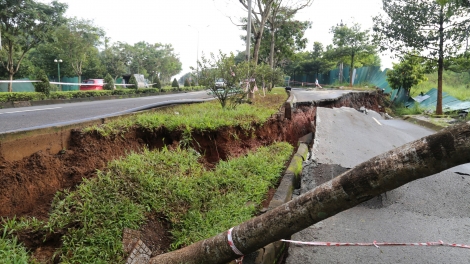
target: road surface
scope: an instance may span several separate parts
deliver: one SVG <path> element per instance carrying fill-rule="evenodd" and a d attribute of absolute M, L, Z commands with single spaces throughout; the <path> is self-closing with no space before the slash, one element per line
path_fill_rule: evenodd
<path fill-rule="evenodd" d="M 466 164 L 429 177 L 412 182 L 318 223 L 293 235 L 292 240 L 308 242 L 346 242 L 353 243 L 368 242 L 433 242 L 441 240 L 446 243 L 458 243 L 470 245 L 470 165 Z M 379 114 L 369 111 L 367 115 L 350 108 L 317 108 L 317 131 L 312 152 L 313 159 L 318 163 L 317 167 L 312 161 L 306 164 L 302 181 L 302 193 L 329 180 L 344 171 L 372 157 L 411 141 L 435 132 L 401 120 L 384 120 Z M 355 247 L 351 246 L 337 247 L 302 246 L 290 244 L 286 264 L 313 263 L 470 263 L 470 249 L 455 248 L 440 246 L 427 247 L 423 246 L 409 246 Z"/>
<path fill-rule="evenodd" d="M 182 93 L 143 97 L 112 100 L 102 100 L 86 102 L 57 104 L 50 105 L 15 108 L 0 109 L 0 133 L 4 133 L 25 130 L 29 130 L 57 125 L 75 123 L 136 111 L 147 109 L 156 106 L 167 103 L 189 102 L 195 100 L 204 100 L 214 98 L 206 93 L 208 91 L 198 91 L 196 92 Z"/>

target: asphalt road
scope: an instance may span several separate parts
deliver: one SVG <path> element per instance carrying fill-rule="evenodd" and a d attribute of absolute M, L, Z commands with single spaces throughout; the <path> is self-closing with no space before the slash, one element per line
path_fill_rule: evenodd
<path fill-rule="evenodd" d="M 110 100 L 103 100 L 86 102 L 74 103 L 55 104 L 42 106 L 0 109 L 0 133 L 5 133 L 23 130 L 29 130 L 46 127 L 80 122 L 132 112 L 146 109 L 170 103 L 178 103 L 209 99 L 214 98 L 207 94 L 207 90 L 195 92 L 172 94 L 145 97 Z"/>
<path fill-rule="evenodd" d="M 293 235 L 292 240 L 300 241 L 365 243 L 380 242 L 436 242 L 440 240 L 446 243 L 457 243 L 470 245 L 470 170 L 470 163 L 410 183 L 322 221 Z M 336 176 L 339 172 L 344 171 L 372 157 L 411 141 L 435 132 L 401 120 L 383 120 L 381 116 L 371 111 L 366 115 L 350 108 L 338 108 L 334 109 L 318 108 L 317 131 L 312 151 L 313 157 L 319 164 L 310 175 L 303 175 L 302 186 L 304 192 Z M 470 249 L 436 246 L 431 247 L 421 246 L 408 246 L 356 247 L 350 246 L 338 247 L 302 246 L 291 244 L 287 264 L 312 263 L 470 263 Z"/>

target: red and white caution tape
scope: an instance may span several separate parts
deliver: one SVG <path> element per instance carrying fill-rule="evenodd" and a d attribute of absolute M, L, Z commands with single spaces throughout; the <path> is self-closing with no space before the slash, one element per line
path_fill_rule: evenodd
<path fill-rule="evenodd" d="M 373 243 L 351 243 L 329 242 L 303 242 L 299 241 L 287 240 L 282 239 L 281 241 L 290 243 L 294 244 L 298 244 L 316 246 L 374 246 L 378 248 L 381 246 L 441 246 L 454 247 L 470 249 L 470 246 L 465 244 L 445 243 L 441 240 L 438 242 L 411 243 L 402 243 L 378 242 L 374 241 Z"/>

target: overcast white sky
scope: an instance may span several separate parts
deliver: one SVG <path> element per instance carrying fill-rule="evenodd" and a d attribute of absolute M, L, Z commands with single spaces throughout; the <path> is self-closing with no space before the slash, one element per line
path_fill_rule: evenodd
<path fill-rule="evenodd" d="M 183 70 L 176 78 L 189 71 L 191 66 L 195 67 L 197 58 L 203 52 L 207 54 L 211 52 L 217 53 L 219 49 L 226 53 L 246 50 L 245 44 L 240 38 L 245 32 L 231 22 L 229 18 L 230 16 L 235 24 L 239 21 L 238 17 L 247 16 L 238 0 L 135 0 L 131 1 L 117 0 L 112 1 L 98 0 L 58 0 L 69 5 L 66 16 L 90 19 L 94 20 L 94 24 L 104 29 L 111 42 L 121 41 L 131 44 L 141 41 L 156 43 L 172 44 L 182 63 Z M 362 29 L 370 29 L 372 25 L 372 17 L 380 13 L 382 0 L 362 0 L 358 1 L 346 0 L 314 0 L 311 6 L 303 10 L 297 15 L 297 19 L 303 21 L 307 20 L 312 21 L 312 28 L 306 31 L 306 38 L 308 39 L 307 50 L 311 50 L 316 40 L 326 45 L 332 43 L 332 34 L 329 33 L 329 29 L 341 21 L 348 23 L 356 22 L 362 25 Z M 382 67 L 391 67 L 391 59 L 384 55 L 382 61 Z"/>

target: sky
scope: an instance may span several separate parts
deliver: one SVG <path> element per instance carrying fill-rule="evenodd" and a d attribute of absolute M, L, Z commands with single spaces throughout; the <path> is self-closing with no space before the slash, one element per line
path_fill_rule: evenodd
<path fill-rule="evenodd" d="M 195 67 L 197 59 L 203 54 L 216 53 L 220 50 L 225 53 L 247 50 L 245 44 L 239 37 L 247 33 L 239 29 L 239 18 L 247 15 L 238 0 L 135 0 L 131 1 L 117 0 L 112 1 L 98 0 L 58 0 L 69 5 L 65 16 L 94 20 L 95 25 L 104 29 L 111 42 L 125 42 L 132 45 L 137 42 L 142 41 L 153 43 L 171 44 L 182 63 L 182 71 L 176 78 L 190 71 L 190 66 Z M 296 19 L 303 21 L 312 21 L 312 28 L 307 30 L 305 36 L 308 40 L 307 50 L 312 50 L 314 41 L 320 42 L 325 46 L 332 43 L 332 35 L 328 29 L 342 21 L 350 25 L 354 22 L 359 23 L 364 30 L 372 28 L 372 16 L 378 15 L 381 10 L 382 0 L 362 0 L 358 1 L 346 0 L 314 0 L 311 6 L 302 10 L 297 14 Z M 381 58 L 383 68 L 391 68 L 392 60 L 385 53 Z"/>

